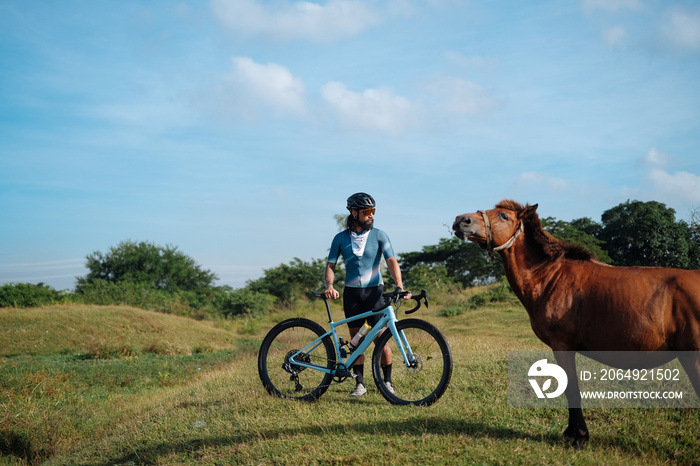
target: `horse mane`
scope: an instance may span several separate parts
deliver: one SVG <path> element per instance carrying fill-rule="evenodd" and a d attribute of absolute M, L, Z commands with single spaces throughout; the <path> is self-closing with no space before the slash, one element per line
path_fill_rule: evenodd
<path fill-rule="evenodd" d="M 582 261 L 591 260 L 595 260 L 595 255 L 587 249 L 581 246 L 564 241 L 554 237 L 550 233 L 543 229 L 540 218 L 536 211 L 533 212 L 522 219 L 526 236 L 531 238 L 541 248 L 544 255 L 552 259 L 563 258 Z M 496 208 L 506 209 L 515 211 L 519 214 L 529 207 L 529 204 L 524 205 L 512 200 L 503 200 L 496 205 Z"/>

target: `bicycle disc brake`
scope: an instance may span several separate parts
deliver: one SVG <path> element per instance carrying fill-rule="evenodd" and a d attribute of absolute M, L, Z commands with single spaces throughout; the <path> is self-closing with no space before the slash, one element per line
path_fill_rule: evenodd
<path fill-rule="evenodd" d="M 423 367 L 423 360 L 421 356 L 417 354 L 413 353 L 413 359 L 410 364 L 411 365 L 407 366 L 407 371 L 411 374 L 415 375 L 421 372 Z"/>

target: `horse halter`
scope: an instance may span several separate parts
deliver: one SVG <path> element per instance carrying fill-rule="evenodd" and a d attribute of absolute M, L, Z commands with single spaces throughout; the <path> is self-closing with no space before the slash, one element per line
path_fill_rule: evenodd
<path fill-rule="evenodd" d="M 496 247 L 493 246 L 493 240 L 491 228 L 490 223 L 488 217 L 484 211 L 478 210 L 477 213 L 481 214 L 484 221 L 484 223 L 487 241 L 487 249 L 490 254 L 503 250 L 510 248 L 514 243 L 518 236 L 522 233 L 523 229 L 523 224 L 522 220 L 521 220 L 517 229 L 510 239 L 501 245 Z"/>

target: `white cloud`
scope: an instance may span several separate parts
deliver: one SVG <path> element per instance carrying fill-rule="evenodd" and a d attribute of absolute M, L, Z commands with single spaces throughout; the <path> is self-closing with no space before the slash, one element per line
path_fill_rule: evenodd
<path fill-rule="evenodd" d="M 305 87 L 302 81 L 294 76 L 287 68 L 274 63 L 260 64 L 247 57 L 236 57 L 232 59 L 233 65 L 233 70 L 226 78 L 230 88 L 226 91 L 231 93 L 233 97 L 229 104 L 238 106 L 237 112 L 256 112 L 256 107 L 262 104 L 273 110 L 276 116 L 282 116 L 305 113 Z"/>
<path fill-rule="evenodd" d="M 664 40 L 673 47 L 683 50 L 700 51 L 700 13 L 691 13 L 678 8 L 667 11 L 662 20 L 661 27 L 661 33 Z"/>
<path fill-rule="evenodd" d="M 342 125 L 353 129 L 372 130 L 396 134 L 414 125 L 415 121 L 415 112 L 414 107 L 408 99 L 395 95 L 390 89 L 368 89 L 360 93 L 348 90 L 344 84 L 337 82 L 330 82 L 321 88 L 322 97 L 340 119 Z"/>
<path fill-rule="evenodd" d="M 680 171 L 672 174 L 660 169 L 653 169 L 647 176 L 647 181 L 652 185 L 653 189 L 665 196 L 668 196 L 674 200 L 678 199 L 695 203 L 700 203 L 700 176 L 688 172 Z"/>
<path fill-rule="evenodd" d="M 619 26 L 608 28 L 603 31 L 603 37 L 608 45 L 613 46 L 620 45 L 624 40 L 626 36 L 626 28 Z"/>
<path fill-rule="evenodd" d="M 378 24 L 381 20 L 381 15 L 366 3 L 358 0 L 330 0 L 324 3 L 279 1 L 273 4 L 252 0 L 212 0 L 212 7 L 215 17 L 231 32 L 244 35 L 269 37 L 281 40 L 292 40 L 301 39 L 319 42 L 329 42 L 345 37 L 354 36 L 365 30 Z"/>
<path fill-rule="evenodd" d="M 644 165 L 650 165 L 656 167 L 663 167 L 668 166 L 671 160 L 670 156 L 666 154 L 660 152 L 655 148 L 651 148 L 646 155 L 642 157 L 638 160 L 639 164 Z"/>

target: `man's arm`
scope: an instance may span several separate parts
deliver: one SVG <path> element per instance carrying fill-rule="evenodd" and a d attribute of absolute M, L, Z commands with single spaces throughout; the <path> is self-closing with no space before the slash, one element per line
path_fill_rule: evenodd
<path fill-rule="evenodd" d="M 402 291 L 404 290 L 401 271 L 397 260 L 395 256 L 393 256 L 386 259 L 386 263 L 390 274 L 394 282 Z M 410 293 L 403 299 L 410 299 L 411 296 Z"/>
<path fill-rule="evenodd" d="M 327 262 L 325 270 L 325 283 L 326 285 L 325 296 L 330 299 L 336 299 L 339 297 L 339 293 L 334 287 L 334 280 L 336 263 Z"/>

